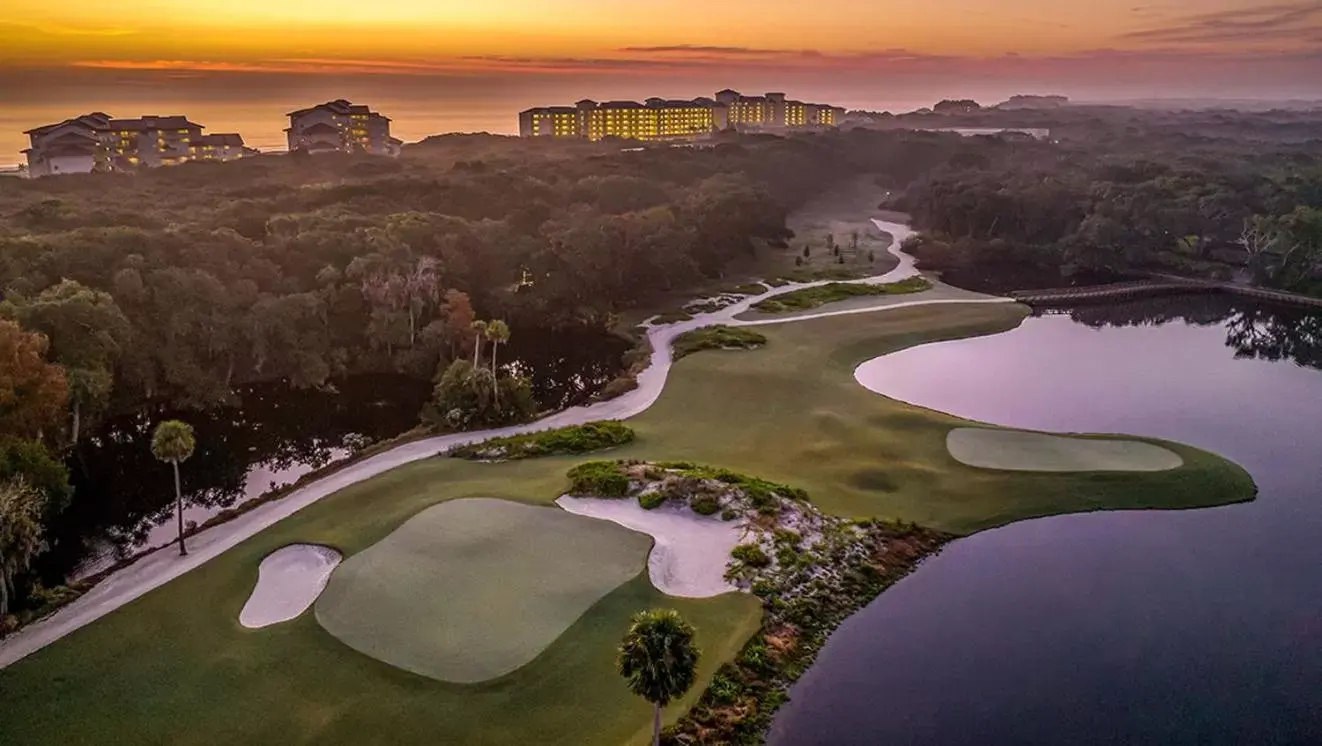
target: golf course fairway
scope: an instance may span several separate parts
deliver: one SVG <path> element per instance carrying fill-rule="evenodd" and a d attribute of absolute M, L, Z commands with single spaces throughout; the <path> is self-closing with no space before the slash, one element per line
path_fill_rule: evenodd
<path fill-rule="evenodd" d="M 313 614 L 254 631 L 236 621 L 265 556 L 287 544 L 314 543 L 334 548 L 347 558 L 336 574 L 371 565 L 375 551 L 411 536 L 410 520 L 420 517 L 430 526 L 429 508 L 464 498 L 489 498 L 549 507 L 567 489 L 566 470 L 593 455 L 484 463 L 442 457 L 418 460 L 337 491 L 243 541 L 221 555 L 0 671 L 0 730 L 7 743 L 42 744 L 558 744 L 591 746 L 646 743 L 650 725 L 650 706 L 630 694 L 613 667 L 616 647 L 634 611 L 659 606 L 677 609 L 695 628 L 702 653 L 696 686 L 665 712 L 672 723 L 699 697 L 721 663 L 731 660 L 762 624 L 762 603 L 753 595 L 734 593 L 703 599 L 669 598 L 650 584 L 645 566 L 646 537 L 611 550 L 615 566 L 590 584 L 598 596 L 569 625 L 524 665 L 481 683 L 461 684 L 423 676 L 353 650 L 314 617 L 381 616 L 392 603 L 423 618 L 408 620 L 437 638 L 454 634 L 451 601 L 488 595 L 505 609 L 529 608 L 530 578 L 503 569 L 491 577 L 450 578 L 441 567 L 400 568 L 399 587 L 352 610 L 339 609 L 343 583 L 334 576 Z M 975 423 L 876 395 L 855 382 L 852 371 L 865 360 L 915 345 L 1005 331 L 1018 326 L 1027 311 L 1010 303 L 954 304 L 803 320 L 757 327 L 768 339 L 760 350 L 698 352 L 675 363 L 657 402 L 628 422 L 638 436 L 609 458 L 695 461 L 803 488 L 821 511 L 839 516 L 901 519 L 960 535 L 1036 516 L 1106 509 L 1187 508 L 1252 499 L 1254 483 L 1240 467 L 1198 448 L 1147 439 L 1180 456 L 1181 466 L 1156 472 L 1037 472 L 981 469 L 961 463 L 946 448 L 949 431 Z M 506 619 L 490 629 L 523 656 L 564 621 Z M 443 556 L 472 572 L 484 572 L 455 545 L 434 556 L 430 547 L 413 550 L 430 563 Z M 501 663 L 465 664 L 474 679 L 510 666 L 513 656 Z M 627 555 L 636 563 L 631 578 L 611 590 Z M 404 600 L 402 587 L 435 597 Z M 593 531 L 625 531 L 602 520 Z M 525 622 L 542 632 L 514 629 Z M 560 563 L 564 547 L 547 564 Z"/>

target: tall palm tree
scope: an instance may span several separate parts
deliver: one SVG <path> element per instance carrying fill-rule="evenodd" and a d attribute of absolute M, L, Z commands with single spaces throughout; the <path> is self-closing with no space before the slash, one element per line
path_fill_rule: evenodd
<path fill-rule="evenodd" d="M 492 344 L 492 378 L 498 378 L 496 371 L 496 349 L 509 341 L 509 325 L 499 319 L 497 319 L 486 325 L 486 337 Z"/>
<path fill-rule="evenodd" d="M 654 609 L 634 614 L 630 628 L 618 648 L 617 669 L 626 680 L 631 691 L 652 704 L 654 708 L 653 729 L 653 746 L 660 746 L 662 708 L 685 693 L 694 684 L 700 651 L 694 644 L 695 629 L 672 609 Z"/>
<path fill-rule="evenodd" d="M 14 594 L 14 576 L 29 567 L 31 560 L 45 547 L 42 541 L 43 529 L 41 519 L 45 500 L 41 492 L 33 487 L 22 476 L 0 483 L 0 618 L 9 612 L 10 599 Z"/>
<path fill-rule="evenodd" d="M 479 366 L 482 341 L 486 335 L 488 327 L 487 322 L 480 320 L 476 320 L 472 322 L 471 327 L 474 332 L 474 353 L 473 368 L 475 369 Z"/>
<path fill-rule="evenodd" d="M 184 533 L 184 525 L 182 513 L 182 496 L 180 482 L 179 464 L 189 458 L 194 451 L 196 443 L 192 426 L 179 420 L 169 420 L 158 423 L 153 434 L 151 446 L 153 454 L 158 460 L 170 463 L 173 468 L 178 529 L 178 538 L 181 556 L 187 555 Z"/>

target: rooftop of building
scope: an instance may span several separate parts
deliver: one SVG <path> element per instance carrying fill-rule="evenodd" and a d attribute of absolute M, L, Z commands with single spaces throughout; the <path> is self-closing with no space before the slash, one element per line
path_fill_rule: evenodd
<path fill-rule="evenodd" d="M 40 149 L 43 155 L 47 157 L 74 156 L 94 156 L 98 151 L 98 143 L 94 140 L 67 139 L 62 137 L 54 141 L 46 144 Z M 32 152 L 32 148 L 20 151 L 24 154 Z"/>
<path fill-rule="evenodd" d="M 69 130 L 44 141 L 46 145 L 73 143 L 87 143 L 93 145 L 100 144 L 97 137 L 84 131 L 74 130 Z"/>
<path fill-rule="evenodd" d="M 227 146 L 242 147 L 244 144 L 242 137 L 236 133 L 217 133 L 205 135 L 195 138 L 190 141 L 193 146 Z"/>
<path fill-rule="evenodd" d="M 162 129 L 201 129 L 202 125 L 193 122 L 183 115 L 170 115 L 166 116 L 152 115 L 142 115 L 144 116 L 128 119 L 109 119 L 104 129 L 115 131 L 138 131 Z"/>
<path fill-rule="evenodd" d="M 290 118 L 306 115 L 319 110 L 324 110 L 340 115 L 368 115 L 390 121 L 389 118 L 374 112 L 367 105 L 356 105 L 344 99 L 338 99 L 295 111 L 287 114 Z"/>
<path fill-rule="evenodd" d="M 584 110 L 605 109 L 678 108 L 706 108 L 725 107 L 724 103 L 712 98 L 702 97 L 691 99 L 668 99 L 660 97 L 649 97 L 642 103 L 631 100 L 618 100 L 599 102 L 592 99 L 582 99 L 572 106 L 550 106 L 534 107 L 524 110 L 519 114 L 573 114 Z M 784 93 L 771 92 L 763 96 L 745 96 L 731 89 L 725 89 L 714 94 L 719 98 L 735 97 L 734 103 L 748 105 L 764 105 L 770 102 L 798 107 L 835 108 L 824 104 L 808 103 L 797 100 L 787 100 Z"/>
<path fill-rule="evenodd" d="M 109 115 L 102 112 L 93 112 L 51 124 L 40 126 L 23 132 L 23 134 L 31 134 L 40 135 L 65 125 L 72 124 L 79 124 L 92 129 L 102 128 L 110 119 Z"/>

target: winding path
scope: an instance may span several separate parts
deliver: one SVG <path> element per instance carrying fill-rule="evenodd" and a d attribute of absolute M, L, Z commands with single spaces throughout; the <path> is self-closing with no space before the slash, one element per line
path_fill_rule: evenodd
<path fill-rule="evenodd" d="M 672 362 L 671 341 L 681 333 L 712 324 L 751 326 L 927 305 L 976 302 L 993 303 L 1015 302 L 1007 298 L 986 297 L 980 300 L 916 300 L 845 311 L 825 311 L 803 316 L 742 321 L 735 319 L 755 302 L 806 287 L 820 286 L 830 281 L 788 284 L 685 322 L 649 328 L 648 336 L 653 348 L 649 367 L 638 376 L 638 388 L 612 400 L 568 409 L 529 424 L 440 436 L 404 444 L 349 466 L 294 491 L 282 499 L 264 504 L 227 522 L 199 532 L 189 539 L 189 555 L 179 558 L 172 545 L 158 549 L 110 576 L 58 612 L 0 641 L 0 670 L 208 561 L 281 520 L 335 492 L 399 466 L 435 455 L 452 447 L 502 436 L 608 419 L 626 419 L 645 411 L 660 397 Z M 898 248 L 913 232 L 904 224 L 873 220 L 878 229 L 893 236 L 890 252 L 899 259 L 899 265 L 888 273 L 850 282 L 871 283 L 891 282 L 918 274 L 913 259 Z"/>

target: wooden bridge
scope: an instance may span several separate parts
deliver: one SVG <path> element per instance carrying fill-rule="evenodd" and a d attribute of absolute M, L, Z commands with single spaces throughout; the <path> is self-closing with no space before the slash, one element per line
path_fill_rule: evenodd
<path fill-rule="evenodd" d="M 1197 292 L 1227 293 L 1272 302 L 1322 309 L 1322 299 L 1287 292 L 1215 281 L 1195 279 L 1154 273 L 1145 273 L 1146 279 L 1089 286 L 1035 290 L 1014 291 L 1007 294 L 1011 298 L 1030 305 L 1114 300 L 1180 293 Z"/>

